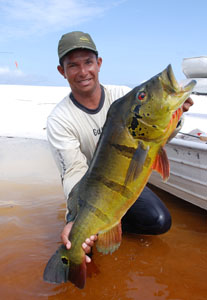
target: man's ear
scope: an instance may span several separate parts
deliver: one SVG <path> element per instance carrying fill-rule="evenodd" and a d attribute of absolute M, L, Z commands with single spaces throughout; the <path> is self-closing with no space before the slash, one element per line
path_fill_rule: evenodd
<path fill-rule="evenodd" d="M 102 58 L 100 57 L 98 57 L 97 62 L 99 70 L 98 70 L 99 72 L 102 64 Z"/>
<path fill-rule="evenodd" d="M 65 78 L 66 78 L 65 75 L 64 69 L 60 64 L 59 66 L 58 64 L 57 69 L 61 75 Z"/>

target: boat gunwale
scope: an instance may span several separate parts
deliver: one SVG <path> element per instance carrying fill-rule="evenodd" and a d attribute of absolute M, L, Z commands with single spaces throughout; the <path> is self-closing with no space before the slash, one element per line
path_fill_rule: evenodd
<path fill-rule="evenodd" d="M 184 147 L 184 148 L 200 150 L 205 151 L 207 150 L 207 143 L 203 143 L 197 142 L 186 140 L 179 138 L 174 138 L 166 145 L 168 146 L 172 146 L 170 145 L 175 146 Z"/>

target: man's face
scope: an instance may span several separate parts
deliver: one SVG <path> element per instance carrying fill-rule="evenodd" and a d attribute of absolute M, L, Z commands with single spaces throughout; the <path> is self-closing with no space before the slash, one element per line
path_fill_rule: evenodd
<path fill-rule="evenodd" d="M 84 49 L 78 49 L 69 53 L 65 58 L 63 64 L 62 75 L 67 79 L 69 83 L 73 93 L 78 93 L 76 94 L 83 95 L 93 93 L 99 83 L 98 78 L 98 74 L 100 70 L 102 59 L 100 58 L 97 59 L 96 55 L 92 51 Z"/>

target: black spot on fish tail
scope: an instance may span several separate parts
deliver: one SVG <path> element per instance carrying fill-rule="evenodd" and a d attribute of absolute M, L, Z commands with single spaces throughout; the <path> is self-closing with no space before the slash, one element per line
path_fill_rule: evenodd
<path fill-rule="evenodd" d="M 103 184 L 108 188 L 120 194 L 124 197 L 129 199 L 130 198 L 134 195 L 133 194 L 125 185 L 122 185 L 114 181 L 110 180 L 105 177 L 101 175 L 99 175 L 98 177 L 97 175 L 97 180 Z"/>
<path fill-rule="evenodd" d="M 69 261 L 67 257 L 61 257 L 63 264 L 69 266 Z"/>
<path fill-rule="evenodd" d="M 117 152 L 123 156 L 127 157 L 128 158 L 132 158 L 136 150 L 136 148 L 130 147 L 124 145 L 116 144 L 110 144 L 111 146 L 117 150 Z"/>

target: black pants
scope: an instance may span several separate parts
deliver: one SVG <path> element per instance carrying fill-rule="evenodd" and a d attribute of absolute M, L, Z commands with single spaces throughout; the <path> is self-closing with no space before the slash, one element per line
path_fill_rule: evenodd
<path fill-rule="evenodd" d="M 166 232 L 170 229 L 171 225 L 171 215 L 166 207 L 156 194 L 147 187 L 145 187 L 143 191 L 139 197 L 136 201 L 130 208 L 127 212 L 122 219 L 122 228 L 123 232 L 135 233 L 140 234 L 148 234 L 152 235 L 161 234 Z"/>

